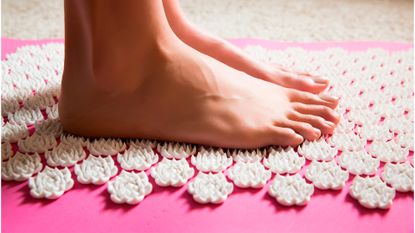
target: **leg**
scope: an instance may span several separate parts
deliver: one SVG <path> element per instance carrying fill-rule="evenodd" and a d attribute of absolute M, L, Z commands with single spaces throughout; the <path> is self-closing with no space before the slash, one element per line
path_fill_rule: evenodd
<path fill-rule="evenodd" d="M 296 145 L 302 142 L 304 138 L 312 140 L 332 130 L 339 119 L 332 109 L 337 105 L 337 100 L 327 96 L 321 96 L 286 88 L 253 78 L 191 48 L 178 39 L 169 26 L 163 8 L 161 0 L 127 0 L 115 2 L 111 0 L 65 0 L 65 60 L 59 109 L 60 118 L 65 130 L 82 136 L 123 137 L 138 137 L 161 140 L 178 141 L 224 147 L 251 148 L 273 144 L 282 145 Z"/>
<path fill-rule="evenodd" d="M 293 88 L 314 93 L 321 93 L 328 85 L 328 80 L 322 77 L 312 75 L 305 73 L 291 71 L 280 67 L 262 63 L 256 60 L 251 58 L 245 54 L 238 48 L 225 40 L 221 39 L 199 29 L 186 20 L 181 10 L 177 0 L 163 0 L 165 11 L 170 25 L 177 36 L 187 44 L 195 49 L 212 57 L 236 69 L 244 72 L 252 76 L 286 87 Z"/>

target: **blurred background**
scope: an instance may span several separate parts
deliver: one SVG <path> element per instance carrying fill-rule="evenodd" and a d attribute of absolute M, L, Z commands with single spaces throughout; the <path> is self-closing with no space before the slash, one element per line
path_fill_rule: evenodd
<path fill-rule="evenodd" d="M 215 34 L 225 38 L 258 38 L 282 41 L 306 42 L 317 41 L 362 41 L 375 40 L 380 41 L 413 42 L 413 0 L 407 0 L 180 0 L 183 9 L 190 20 L 201 27 Z M 64 38 L 63 0 L 2 0 L 2 37 L 25 39 Z"/>

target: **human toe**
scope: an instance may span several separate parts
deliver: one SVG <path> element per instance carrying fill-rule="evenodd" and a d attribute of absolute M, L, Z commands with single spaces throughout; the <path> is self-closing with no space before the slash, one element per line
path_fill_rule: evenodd
<path fill-rule="evenodd" d="M 320 105 L 311 105 L 300 103 L 297 103 L 293 104 L 293 109 L 298 112 L 304 114 L 319 116 L 323 118 L 327 121 L 337 124 L 338 123 L 340 119 L 340 115 L 337 113 L 332 109 L 326 106 Z"/>
<path fill-rule="evenodd" d="M 280 127 L 277 127 L 273 126 L 270 132 L 272 134 L 270 135 L 271 143 L 272 145 L 289 146 L 295 146 L 301 144 L 304 140 L 304 139 L 300 134 L 296 133 L 293 129 Z"/>
<path fill-rule="evenodd" d="M 320 130 L 322 134 L 328 134 L 332 132 L 335 126 L 335 124 L 329 121 L 327 121 L 323 118 L 322 117 L 310 114 L 304 114 L 294 111 L 292 113 L 288 115 L 288 118 L 294 121 L 302 122 L 307 123 L 316 128 Z"/>
<path fill-rule="evenodd" d="M 321 131 L 317 128 L 315 128 L 309 123 L 298 121 L 287 119 L 285 120 L 280 122 L 276 122 L 275 125 L 279 127 L 288 128 L 289 128 L 293 130 L 297 133 L 301 135 L 304 139 L 310 140 L 314 140 L 318 139 L 321 135 Z"/>
<path fill-rule="evenodd" d="M 338 105 L 338 98 L 327 94 L 322 94 L 318 95 L 302 91 L 294 90 L 290 90 L 289 97 L 292 102 L 308 104 L 319 105 L 325 106 L 329 107 L 333 109 Z"/>

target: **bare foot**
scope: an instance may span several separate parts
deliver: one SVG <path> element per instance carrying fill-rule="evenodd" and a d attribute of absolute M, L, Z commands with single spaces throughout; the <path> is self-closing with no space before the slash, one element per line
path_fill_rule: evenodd
<path fill-rule="evenodd" d="M 228 42 L 212 35 L 199 29 L 186 20 L 180 8 L 177 0 L 163 0 L 164 9 L 171 27 L 175 33 L 180 39 L 193 48 L 222 62 L 236 69 L 246 73 L 254 77 L 268 81 L 285 87 L 292 88 L 313 93 L 320 93 L 327 88 L 329 81 L 327 78 L 310 74 L 305 72 L 300 72 L 286 69 L 280 66 L 263 63 L 252 58 L 243 53 L 240 49 Z"/>
<path fill-rule="evenodd" d="M 100 29 L 92 32 L 103 35 L 89 37 L 89 34 L 72 36 L 73 32 L 67 28 L 65 47 L 65 63 L 59 107 L 59 115 L 65 130 L 82 136 L 117 137 L 135 137 L 202 144 L 212 146 L 238 148 L 252 148 L 270 145 L 299 145 L 304 139 L 315 140 L 322 134 L 331 132 L 340 118 L 332 109 L 337 105 L 337 99 L 327 96 L 322 96 L 283 87 L 258 79 L 253 78 L 191 48 L 183 43 L 171 32 L 166 29 L 159 34 L 144 30 L 138 32 L 127 30 L 125 24 L 122 32 L 115 33 L 111 30 L 119 30 L 111 24 L 126 17 L 131 6 L 121 3 L 113 4 L 109 1 L 100 1 L 96 3 L 109 3 L 107 13 L 120 12 L 118 17 L 95 14 L 96 19 L 111 19 Z M 151 10 L 156 1 L 131 1 L 130 4 L 148 4 Z M 78 20 L 67 22 L 67 27 L 76 31 Z M 131 18 L 125 19 L 133 25 L 137 14 L 131 9 Z M 65 7 L 66 12 L 71 9 L 72 0 Z M 160 28 L 149 27 L 148 29 L 160 32 Z M 127 39 L 121 34 L 126 33 Z M 80 11 L 70 11 L 76 14 Z M 81 5 L 86 3 L 79 1 Z"/>
<path fill-rule="evenodd" d="M 339 119 L 331 108 L 336 107 L 337 101 L 328 97 L 322 97 L 305 92 L 285 88 L 251 77 L 184 46 L 177 46 L 160 55 L 156 70 L 149 71 L 150 75 L 130 74 L 143 81 L 137 84 L 124 85 L 122 80 L 109 86 L 98 86 L 91 83 L 77 83 L 75 79 L 64 76 L 63 89 L 59 108 L 61 120 L 66 130 L 78 134 L 88 136 L 129 137 L 138 137 L 196 143 L 214 146 L 246 148 L 274 145 L 298 145 L 305 139 L 313 140 L 319 138 L 321 133 L 330 133 Z M 69 90 L 74 86 L 78 86 L 77 90 Z M 65 75 L 71 75 L 69 70 Z M 134 62 L 134 58 L 127 61 Z"/>

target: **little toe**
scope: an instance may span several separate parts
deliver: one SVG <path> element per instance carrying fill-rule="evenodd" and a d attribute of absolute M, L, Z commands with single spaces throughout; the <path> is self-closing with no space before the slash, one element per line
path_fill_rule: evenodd
<path fill-rule="evenodd" d="M 293 129 L 294 131 L 303 136 L 303 138 L 309 140 L 313 140 L 317 139 L 321 136 L 321 132 L 318 128 L 314 128 L 311 124 L 304 122 L 287 119 L 286 121 L 276 123 L 276 126 Z"/>
<path fill-rule="evenodd" d="M 271 135 L 270 137 L 272 141 L 271 142 L 272 145 L 289 146 L 295 146 L 301 144 L 304 140 L 304 138 L 300 135 L 296 133 L 293 129 L 287 128 L 278 127 L 274 127 L 271 131 Z"/>
<path fill-rule="evenodd" d="M 297 102 L 306 104 L 317 105 L 321 105 L 329 107 L 333 109 L 338 105 L 338 98 L 336 97 L 325 94 L 322 94 L 318 95 L 306 92 L 291 89 L 289 95 L 291 101 L 293 102 Z"/>
<path fill-rule="evenodd" d="M 337 113 L 332 109 L 326 106 L 320 105 L 309 105 L 301 103 L 294 103 L 293 106 L 294 110 L 300 113 L 304 114 L 308 114 L 322 117 L 323 118 L 328 121 L 332 122 L 335 124 L 339 123 L 340 117 L 338 113 Z"/>
<path fill-rule="evenodd" d="M 314 127 L 320 130 L 322 134 L 328 134 L 332 132 L 335 126 L 335 124 L 331 122 L 327 121 L 323 118 L 319 116 L 307 114 L 303 114 L 295 111 L 288 115 L 289 120 L 290 119 L 296 121 L 308 123 Z"/>

